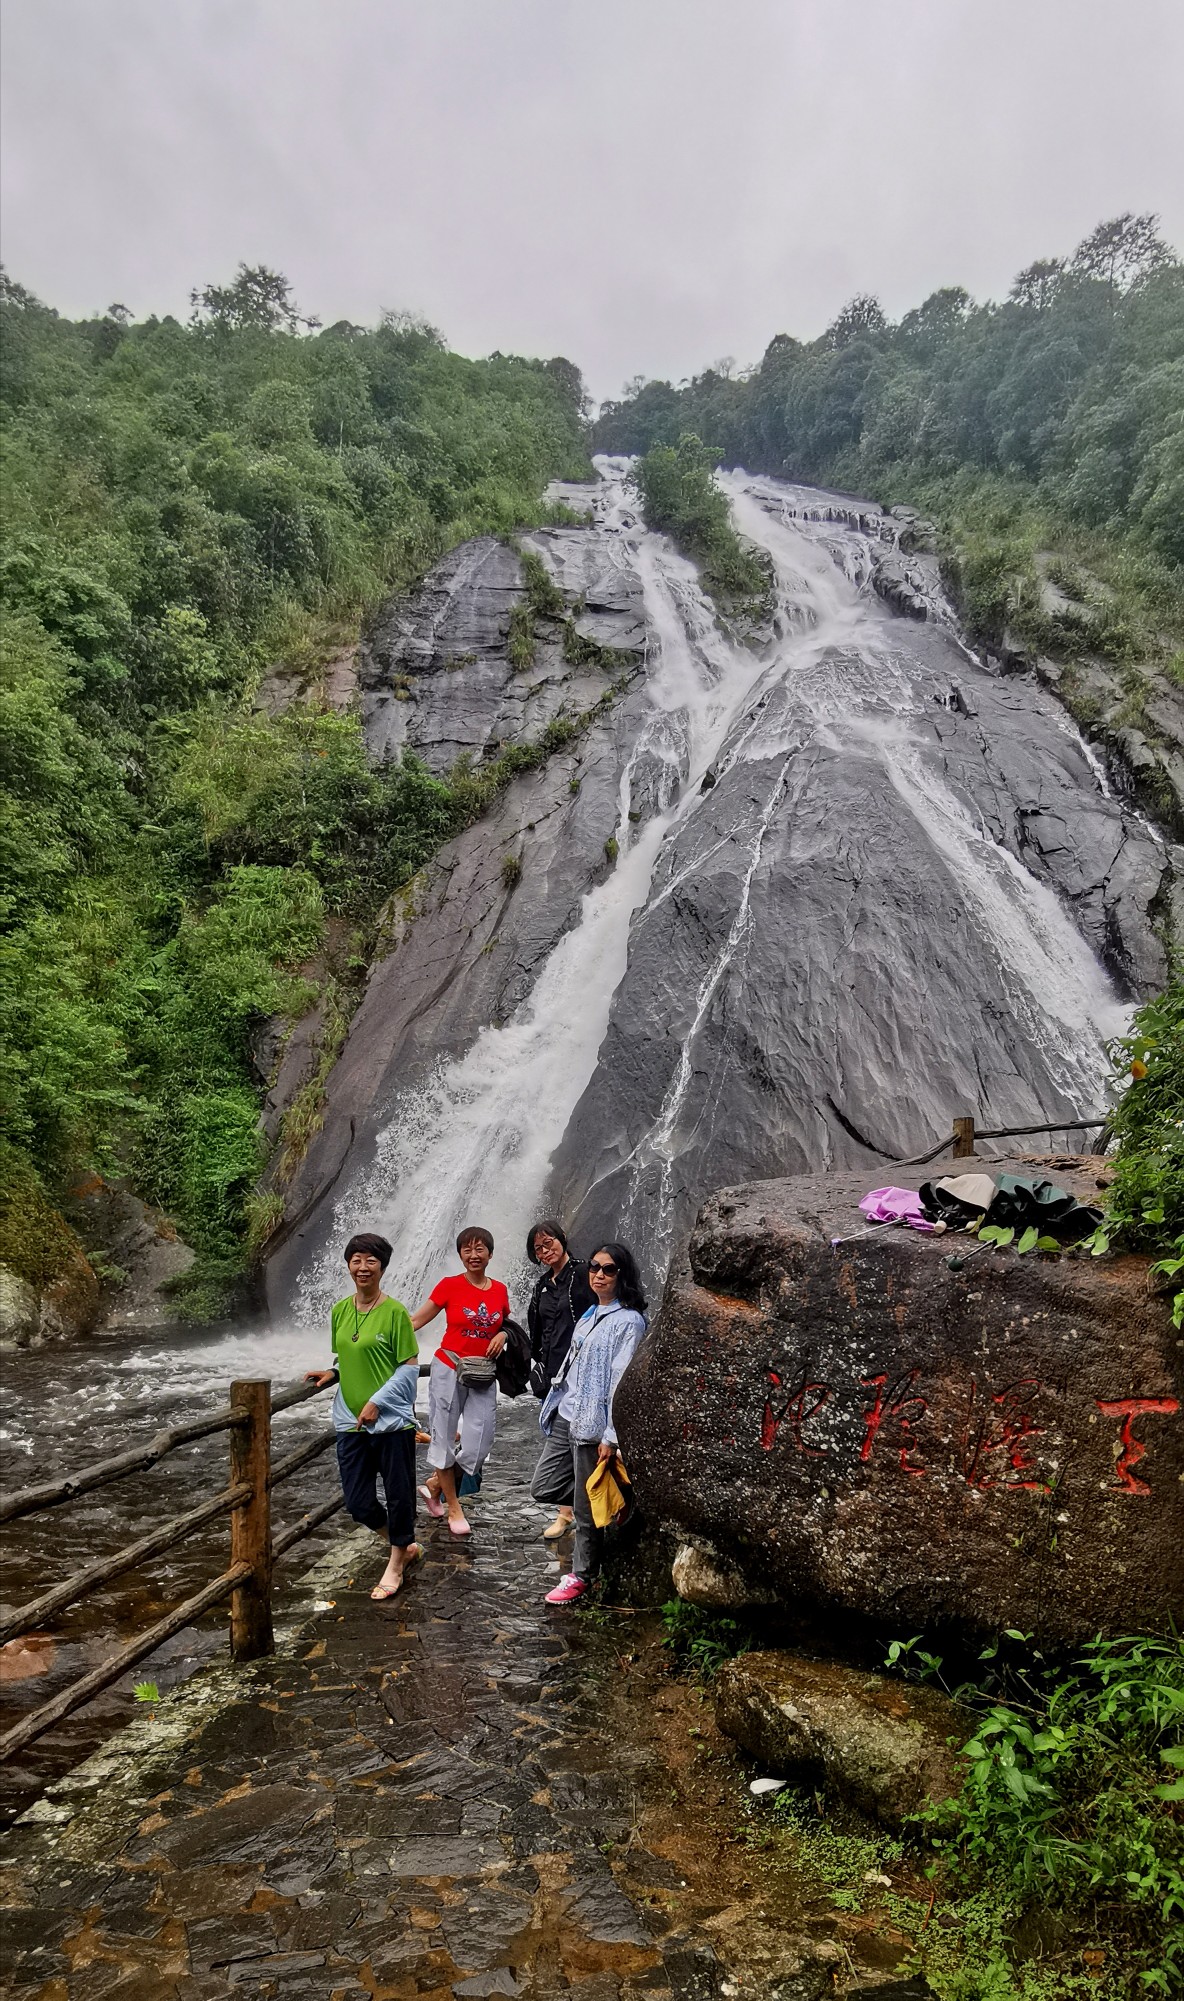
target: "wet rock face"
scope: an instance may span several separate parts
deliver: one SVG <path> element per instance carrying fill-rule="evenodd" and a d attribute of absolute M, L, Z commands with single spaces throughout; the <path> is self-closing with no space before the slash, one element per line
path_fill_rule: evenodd
<path fill-rule="evenodd" d="M 1139 1259 L 1110 1264 L 982 1253 L 954 1272 L 945 1263 L 950 1241 L 897 1230 L 832 1246 L 831 1239 L 858 1230 L 866 1175 L 832 1174 L 728 1189 L 705 1204 L 690 1243 L 690 1267 L 671 1278 L 655 1326 L 622 1383 L 614 1412 L 624 1455 L 645 1512 L 707 1539 L 786 1600 L 803 1597 L 889 1623 L 899 1634 L 948 1620 L 974 1632 L 1016 1626 L 1055 1644 L 1184 1618 L 1184 1348 Z M 1057 1163 L 1053 1176 L 1084 1199 L 1097 1187 Z M 924 1170 L 894 1170 L 902 1185 L 918 1186 Z"/>
<path fill-rule="evenodd" d="M 411 748 L 438 775 L 446 774 L 461 755 L 479 760 L 505 743 L 530 741 L 562 711 L 573 715 L 594 705 L 611 679 L 599 663 L 565 659 L 563 623 L 557 620 L 536 619 L 533 664 L 516 670 L 508 655 L 511 614 L 524 595 L 523 567 L 515 549 L 489 535 L 463 544 L 442 559 L 414 592 L 388 605 L 361 650 L 359 674 L 367 748 L 384 762 Z M 577 633 L 636 665 L 644 655 L 646 636 L 639 584 L 633 572 L 615 560 L 616 550 L 605 537 L 587 529 L 538 530 L 521 543 L 539 554 L 566 594 Z"/>
<path fill-rule="evenodd" d="M 944 1695 L 832 1662 L 814 1662 L 778 1650 L 741 1655 L 720 1668 L 715 1683 L 717 1721 L 721 1729 L 776 1775 L 822 1782 L 864 1812 L 894 1830 L 930 1802 L 950 1798 L 960 1789 L 957 1749 L 970 1735 L 971 1719 Z"/>
<path fill-rule="evenodd" d="M 505 652 L 511 607 L 523 596 L 518 554 L 493 538 L 480 538 L 453 551 L 409 598 L 393 601 L 361 654 L 367 748 L 378 761 L 412 750 L 440 775 L 468 755 L 477 769 L 506 742 L 532 743 L 556 715 L 586 716 L 618 682 L 618 693 L 569 746 L 513 781 L 477 822 L 450 842 L 384 912 L 366 992 L 329 1082 L 322 1125 L 286 1188 L 286 1221 L 268 1248 L 267 1298 L 286 1306 L 334 1227 L 331 1204 L 370 1173 L 393 1106 L 424 1083 L 442 1062 L 462 1056 L 483 1028 L 504 1024 L 529 996 L 541 966 L 578 918 L 582 895 L 609 872 L 605 845 L 618 825 L 620 770 L 648 706 L 641 669 L 647 639 L 639 582 L 617 544 L 602 531 L 571 529 L 540 530 L 521 540 L 539 554 L 563 595 L 576 632 L 612 652 L 612 665 L 564 660 L 562 624 L 537 622 L 535 666 L 516 674 Z M 314 1060 L 298 1031 L 282 1058 L 273 1097 L 298 1060 Z M 448 1244 L 457 1222 L 450 1212 L 439 1235 Z M 513 881 L 503 871 L 511 857 L 520 866 Z"/>
<path fill-rule="evenodd" d="M 1093 1115 L 1104 1107 L 1107 1036 L 1122 1027 L 1118 999 L 1162 986 L 1173 859 L 1145 825 L 1107 791 L 1056 698 L 1028 675 L 1004 677 L 962 647 L 920 524 L 839 497 L 728 475 L 739 530 L 768 553 L 777 573 L 777 617 L 751 647 L 731 644 L 682 557 L 635 524 L 622 468 L 607 466 L 594 525 L 541 531 L 528 538 L 565 600 L 534 616 L 534 661 L 516 673 L 507 648 L 511 614 L 526 590 L 518 553 L 489 537 L 458 548 L 377 623 L 361 663 L 367 741 L 378 760 L 412 749 L 440 773 L 467 755 L 477 770 L 509 742 L 535 744 L 561 711 L 588 723 L 545 767 L 525 772 L 391 904 L 369 985 L 327 1089 L 323 1124 L 286 1189 L 286 1222 L 270 1244 L 269 1298 L 288 1308 L 337 1235 L 367 1222 L 392 1237 L 401 1283 L 415 1289 L 471 1208 L 505 1241 L 520 1241 L 532 1212 L 563 1214 L 580 1249 L 601 1233 L 630 1241 L 655 1288 L 710 1189 L 771 1175 L 865 1164 L 870 1177 L 931 1147 L 964 1107 L 998 1128 Z M 927 615 L 902 617 L 874 586 L 889 561 Z M 408 1134 L 431 1127 L 435 1181 L 418 1189 Z"/>

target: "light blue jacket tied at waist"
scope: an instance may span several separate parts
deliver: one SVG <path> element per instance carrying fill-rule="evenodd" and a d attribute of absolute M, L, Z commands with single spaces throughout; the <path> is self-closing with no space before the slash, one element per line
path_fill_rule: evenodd
<path fill-rule="evenodd" d="M 336 1432 L 355 1432 L 360 1430 L 368 1434 L 384 1433 L 393 1430 L 414 1429 L 416 1425 L 415 1405 L 419 1378 L 417 1361 L 408 1361 L 398 1365 L 385 1383 L 373 1393 L 372 1400 L 380 1413 L 374 1424 L 360 1425 L 358 1418 L 349 1408 L 338 1386 L 332 1408 L 332 1422 Z"/>
<path fill-rule="evenodd" d="M 612 1421 L 612 1405 L 616 1389 L 646 1330 L 646 1320 L 640 1312 L 620 1305 L 592 1305 L 576 1324 L 567 1360 L 551 1386 L 540 1410 L 540 1429 L 548 1436 L 557 1414 L 568 1422 L 572 1440 L 577 1443 L 607 1443 L 615 1447 L 618 1441 Z"/>

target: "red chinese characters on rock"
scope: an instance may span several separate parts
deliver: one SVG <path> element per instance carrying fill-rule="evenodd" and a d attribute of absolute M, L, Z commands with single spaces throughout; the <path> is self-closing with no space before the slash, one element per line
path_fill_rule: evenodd
<path fill-rule="evenodd" d="M 1053 1492 L 1060 1478 L 1059 1424 L 1052 1424 L 1047 1399 L 1064 1395 L 1065 1384 L 1048 1384 L 1034 1376 L 1019 1377 L 995 1392 L 971 1377 L 959 1445 L 950 1440 L 951 1464 L 939 1465 L 924 1444 L 934 1412 L 931 1399 L 919 1389 L 920 1367 L 879 1370 L 859 1377 L 861 1435 L 856 1453 L 859 1466 L 885 1464 L 914 1480 L 955 1470 L 975 1492 Z M 805 1459 L 842 1456 L 851 1416 L 848 1391 L 815 1374 L 808 1359 L 804 1364 L 767 1366 L 759 1442 L 763 1452 L 788 1449 Z M 1182 1403 L 1173 1396 L 1135 1396 L 1094 1400 L 1102 1415 L 1118 1422 L 1112 1489 L 1147 1498 L 1153 1488 L 1133 1470 L 1147 1457 L 1151 1445 L 1132 1429 L 1139 1418 L 1178 1416 Z M 817 1424 L 823 1410 L 836 1406 L 827 1427 Z M 949 1437 L 948 1431 L 939 1425 L 937 1438 Z"/>
<path fill-rule="evenodd" d="M 1147 1482 L 1134 1474 L 1133 1469 L 1147 1455 L 1148 1445 L 1133 1436 L 1132 1426 L 1134 1417 L 1144 1415 L 1176 1415 L 1181 1407 L 1177 1398 L 1128 1397 L 1114 1400 L 1095 1399 L 1098 1408 L 1107 1418 L 1121 1418 L 1114 1468 L 1116 1484 L 1127 1492 L 1148 1497 L 1152 1490 Z"/>
<path fill-rule="evenodd" d="M 968 1485 L 981 1491 L 1002 1487 L 1028 1491 L 1047 1490 L 1053 1482 L 1036 1476 L 1030 1443 L 1044 1434 L 1046 1427 L 1036 1423 L 1032 1407 L 1045 1386 L 1036 1378 L 1021 1378 L 990 1398 L 991 1410 L 973 1378 L 970 1387 L 970 1401 L 963 1456 L 963 1469 Z"/>
<path fill-rule="evenodd" d="M 920 1371 L 914 1367 L 888 1388 L 890 1379 L 887 1373 L 861 1378 L 861 1386 L 874 1391 L 874 1402 L 862 1412 L 865 1431 L 859 1455 L 861 1462 L 869 1461 L 885 1416 L 899 1427 L 899 1466 L 906 1474 L 924 1478 L 927 1468 L 913 1459 L 914 1428 L 928 1414 L 929 1404 L 926 1398 L 911 1393 Z"/>
<path fill-rule="evenodd" d="M 772 1400 L 767 1398 L 764 1406 L 760 1438 L 761 1448 L 767 1451 L 771 1449 L 783 1424 L 788 1424 L 793 1444 L 797 1451 L 809 1457 L 827 1456 L 827 1448 L 806 1443 L 802 1435 L 805 1424 L 819 1412 L 830 1399 L 832 1393 L 830 1384 L 808 1379 L 808 1372 L 802 1372 L 795 1387 L 781 1395 L 784 1386 L 780 1375 L 771 1368 L 767 1372 L 767 1382 L 778 1395 L 779 1409 L 774 1409 Z"/>

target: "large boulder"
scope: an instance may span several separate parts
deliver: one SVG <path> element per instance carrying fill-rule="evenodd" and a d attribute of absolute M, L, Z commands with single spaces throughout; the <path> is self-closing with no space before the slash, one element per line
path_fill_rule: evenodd
<path fill-rule="evenodd" d="M 944 1694 L 833 1662 L 820 1662 L 773 1650 L 743 1654 L 721 1667 L 715 1683 L 717 1721 L 721 1729 L 777 1775 L 825 1783 L 866 1814 L 895 1829 L 931 1802 L 951 1798 L 960 1788 L 962 1776 L 956 1752 L 971 1734 L 972 1720 Z"/>
<path fill-rule="evenodd" d="M 973 1632 L 1015 1626 L 1056 1643 L 1184 1619 L 1184 1346 L 1142 1260 L 980 1252 L 952 1270 L 946 1257 L 971 1243 L 898 1229 L 858 1235 L 868 1175 L 838 1174 L 752 1184 L 719 1193 L 701 1209 L 686 1268 L 672 1275 L 656 1322 L 618 1390 L 615 1415 L 624 1455 L 645 1513 L 706 1541 L 786 1600 L 803 1598 L 883 1621 L 900 1633 L 947 1620 Z M 1097 1195 L 1096 1175 L 1047 1160 L 1037 1166 L 1084 1199 Z M 893 1169 L 891 1179 L 916 1187 L 930 1170 Z"/>

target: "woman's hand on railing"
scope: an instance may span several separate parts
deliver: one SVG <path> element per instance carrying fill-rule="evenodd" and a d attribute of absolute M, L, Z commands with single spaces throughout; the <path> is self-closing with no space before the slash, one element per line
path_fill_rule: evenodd
<path fill-rule="evenodd" d="M 314 1382 L 319 1389 L 327 1386 L 334 1380 L 336 1372 L 332 1369 L 324 1370 L 315 1370 L 305 1371 L 304 1380 L 308 1382 Z"/>

